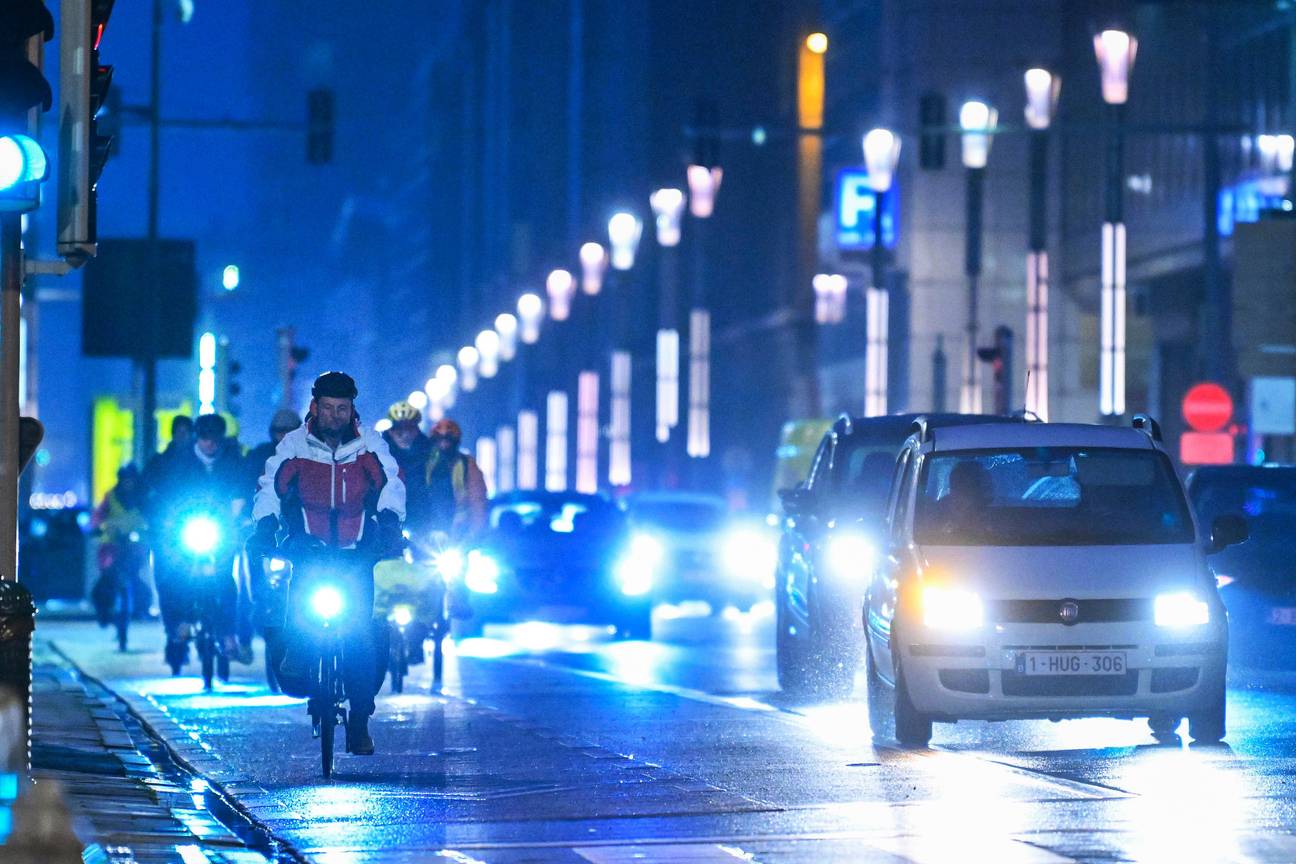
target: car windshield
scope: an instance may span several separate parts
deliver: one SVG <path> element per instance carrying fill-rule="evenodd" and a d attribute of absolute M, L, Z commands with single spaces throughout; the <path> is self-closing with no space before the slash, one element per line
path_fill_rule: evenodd
<path fill-rule="evenodd" d="M 924 461 L 916 510 L 915 535 L 917 542 L 934 545 L 1040 546 L 1049 545 L 1130 545 L 1186 543 L 1194 541 L 1194 527 L 1177 479 L 1167 458 L 1159 452 L 1129 449 L 1050 447 L 1006 450 L 984 450 L 933 454 Z"/>
<path fill-rule="evenodd" d="M 542 532 L 557 534 L 579 534 L 608 531 L 620 524 L 621 514 L 613 505 L 600 499 L 587 497 L 567 498 L 556 496 L 548 496 L 532 499 L 520 498 L 497 503 L 492 509 L 490 519 L 491 527 L 504 534 L 525 531 L 529 533 Z"/>
<path fill-rule="evenodd" d="M 630 508 L 630 515 L 636 523 L 669 531 L 704 533 L 720 529 L 726 521 L 727 510 L 722 501 L 661 500 L 642 500 L 633 502 Z"/>
<path fill-rule="evenodd" d="M 1277 534 L 1286 536 L 1296 529 L 1296 471 L 1260 468 L 1243 474 L 1201 473 L 1194 479 L 1190 493 L 1194 507 L 1202 524 L 1209 525 L 1219 516 L 1233 514 L 1244 516 L 1253 535 Z"/>

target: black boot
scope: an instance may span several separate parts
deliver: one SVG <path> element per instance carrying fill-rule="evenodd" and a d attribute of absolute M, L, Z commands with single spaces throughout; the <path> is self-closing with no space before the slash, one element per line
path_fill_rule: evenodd
<path fill-rule="evenodd" d="M 347 749 L 351 754 L 365 756 L 374 754 L 376 748 L 368 730 L 368 717 L 359 713 L 352 712 L 348 719 L 347 730 Z"/>

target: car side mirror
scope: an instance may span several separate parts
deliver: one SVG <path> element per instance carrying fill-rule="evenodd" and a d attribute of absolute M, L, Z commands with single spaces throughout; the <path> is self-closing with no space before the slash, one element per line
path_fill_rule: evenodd
<path fill-rule="evenodd" d="M 1249 537 L 1249 528 L 1246 520 L 1242 516 L 1234 514 L 1227 514 L 1216 517 L 1212 522 L 1210 537 L 1210 552 L 1219 552 L 1231 546 L 1245 542 Z"/>
<path fill-rule="evenodd" d="M 807 515 L 814 510 L 816 498 L 811 490 L 802 485 L 794 488 L 779 490 L 778 494 L 784 510 L 788 515 L 793 517 Z"/>

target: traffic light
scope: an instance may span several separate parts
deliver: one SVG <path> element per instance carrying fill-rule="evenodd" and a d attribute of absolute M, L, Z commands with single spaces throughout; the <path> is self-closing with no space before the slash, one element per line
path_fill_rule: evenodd
<path fill-rule="evenodd" d="M 921 170 L 940 170 L 945 166 L 946 126 L 947 103 L 944 95 L 937 92 L 929 92 L 921 95 L 919 108 L 920 118 L 919 162 Z"/>
<path fill-rule="evenodd" d="M 308 118 L 307 123 L 307 163 L 312 164 L 324 164 L 332 161 L 334 136 L 334 92 L 328 89 L 316 89 L 308 92 L 307 97 Z"/>
<path fill-rule="evenodd" d="M 109 96 L 113 68 L 100 63 L 100 46 L 115 0 L 65 0 L 62 7 L 62 41 L 60 59 L 60 96 L 58 246 L 59 254 L 79 261 L 96 254 L 96 185 L 111 151 L 112 137 L 108 132 L 119 119 L 111 116 L 103 124 L 98 116 Z"/>
<path fill-rule="evenodd" d="M 39 185 L 46 177 L 48 165 L 45 153 L 38 143 L 27 134 L 34 128 L 35 112 L 48 110 L 52 105 L 51 86 L 42 73 L 43 42 L 54 36 L 53 18 L 41 0 L 15 0 L 0 18 L 0 160 L 0 211 L 19 212 L 31 210 L 39 205 Z"/>

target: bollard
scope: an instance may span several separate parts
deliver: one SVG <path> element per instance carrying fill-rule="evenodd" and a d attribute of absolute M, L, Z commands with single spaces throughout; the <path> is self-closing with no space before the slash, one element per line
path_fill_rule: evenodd
<path fill-rule="evenodd" d="M 0 689 L 8 690 L 17 697 L 22 725 L 21 734 L 23 761 L 21 768 L 26 771 L 30 770 L 32 638 L 36 608 L 29 591 L 18 582 L 2 581 L 0 585 Z"/>

